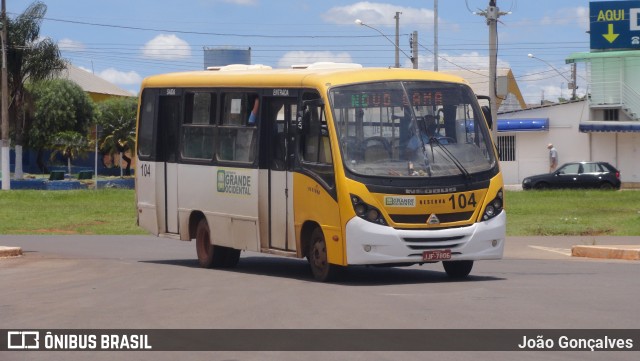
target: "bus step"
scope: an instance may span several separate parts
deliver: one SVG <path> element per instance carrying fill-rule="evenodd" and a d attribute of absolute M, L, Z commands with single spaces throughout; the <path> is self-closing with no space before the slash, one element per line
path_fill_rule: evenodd
<path fill-rule="evenodd" d="M 160 237 L 172 239 L 176 240 L 180 240 L 180 234 L 168 233 L 160 233 L 158 236 Z"/>

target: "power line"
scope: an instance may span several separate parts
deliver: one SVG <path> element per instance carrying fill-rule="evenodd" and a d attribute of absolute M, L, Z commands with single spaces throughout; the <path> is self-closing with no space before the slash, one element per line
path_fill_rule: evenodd
<path fill-rule="evenodd" d="M 317 38 L 373 38 L 382 36 L 380 35 L 276 35 L 254 34 L 221 33 L 215 32 L 209 32 L 189 31 L 173 29 L 149 28 L 122 25 L 118 25 L 70 20 L 51 18 L 46 18 L 45 16 L 44 20 L 81 25 L 132 30 L 142 31 L 163 32 L 182 34 L 202 35 L 213 36 L 237 37 L 248 38 L 289 38 L 293 39 L 298 38 L 308 38 L 312 39 Z M 405 36 L 409 34 L 401 34 Z"/>

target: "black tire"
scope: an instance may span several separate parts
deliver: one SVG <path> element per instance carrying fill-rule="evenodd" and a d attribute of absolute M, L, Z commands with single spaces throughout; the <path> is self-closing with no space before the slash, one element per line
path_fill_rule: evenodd
<path fill-rule="evenodd" d="M 607 182 L 602 182 L 604 183 L 601 183 L 599 188 L 603 190 L 613 190 L 615 188 L 611 183 Z"/>
<path fill-rule="evenodd" d="M 307 257 L 313 275 L 316 280 L 322 282 L 328 282 L 337 279 L 340 275 L 343 267 L 337 265 L 333 265 L 328 262 L 328 257 L 326 247 L 325 239 L 321 229 L 318 226 L 312 233 L 309 247 Z"/>
<path fill-rule="evenodd" d="M 474 261 L 443 261 L 443 264 L 445 271 L 450 278 L 454 278 L 458 279 L 467 277 L 470 273 L 472 269 Z"/>
<path fill-rule="evenodd" d="M 224 257 L 224 253 L 219 246 L 214 246 L 210 240 L 210 230 L 207 222 L 204 218 L 200 220 L 196 229 L 196 248 L 198 260 L 201 267 L 205 268 L 220 267 L 223 263 Z"/>

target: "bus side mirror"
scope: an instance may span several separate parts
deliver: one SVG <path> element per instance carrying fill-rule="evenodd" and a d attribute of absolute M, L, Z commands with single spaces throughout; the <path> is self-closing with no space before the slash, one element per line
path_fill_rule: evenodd
<path fill-rule="evenodd" d="M 492 129 L 493 129 L 493 121 L 491 113 L 491 110 L 489 106 L 482 106 L 481 108 L 489 128 Z"/>
<path fill-rule="evenodd" d="M 482 95 L 478 95 L 476 96 L 479 101 L 485 101 L 490 105 L 485 105 L 481 106 L 481 110 L 484 116 L 486 121 L 489 128 L 489 129 L 493 129 L 493 121 L 494 121 L 491 115 L 491 104 L 490 97 L 488 96 Z"/>

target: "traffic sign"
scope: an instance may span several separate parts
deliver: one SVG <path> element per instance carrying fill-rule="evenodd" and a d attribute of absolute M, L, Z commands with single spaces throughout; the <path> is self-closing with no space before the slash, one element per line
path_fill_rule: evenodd
<path fill-rule="evenodd" d="M 599 50 L 614 49 L 618 50 L 623 49 L 635 50 L 640 49 L 640 1 L 601 1 L 601 2 L 590 2 L 590 48 Z"/>

